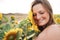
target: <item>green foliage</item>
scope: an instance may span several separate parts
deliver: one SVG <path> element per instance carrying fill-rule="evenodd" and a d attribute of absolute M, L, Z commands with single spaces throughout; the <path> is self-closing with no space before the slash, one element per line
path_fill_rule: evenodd
<path fill-rule="evenodd" d="M 4 31 L 0 29 L 0 38 L 1 40 L 4 36 Z"/>
<path fill-rule="evenodd" d="M 5 16 L 3 16 L 5 22 L 8 22 L 8 18 Z"/>
<path fill-rule="evenodd" d="M 2 22 L 0 19 L 0 24 L 1 26 Z"/>
<path fill-rule="evenodd" d="M 7 21 L 7 18 L 4 17 L 4 20 L 5 18 L 7 23 L 3 24 L 0 25 L 0 39 L 2 40 L 4 38 L 5 34 L 5 32 L 9 32 L 11 29 L 20 28 L 23 30 L 22 35 L 20 31 L 19 30 L 16 34 L 16 40 L 24 40 L 25 36 L 27 39 L 25 40 L 32 40 L 34 36 L 37 36 L 35 35 L 39 33 L 37 32 L 33 29 L 29 29 L 27 28 L 32 28 L 32 24 L 28 18 L 23 20 L 18 24 L 17 25 L 13 23 L 11 23 L 12 21 L 11 20 Z M 13 40 L 14 38 L 15 37 L 11 36 L 10 35 L 9 40 Z M 10 21 L 10 22 L 9 23 L 9 21 Z"/>
<path fill-rule="evenodd" d="M 6 31 L 10 30 L 11 28 L 10 24 L 7 24 L 3 26 L 3 30 Z"/>
<path fill-rule="evenodd" d="M 33 37 L 37 35 L 35 34 L 39 34 L 33 29 L 29 30 L 28 28 L 32 28 L 32 24 L 29 20 L 28 18 L 23 20 L 22 20 L 19 25 L 20 26 L 18 27 L 23 29 L 23 34 L 24 32 L 23 36 L 24 34 L 26 38 L 27 36 L 27 40 L 32 40 Z"/>
<path fill-rule="evenodd" d="M 16 40 L 22 40 L 22 38 L 19 31 L 18 31 L 16 36 Z"/>

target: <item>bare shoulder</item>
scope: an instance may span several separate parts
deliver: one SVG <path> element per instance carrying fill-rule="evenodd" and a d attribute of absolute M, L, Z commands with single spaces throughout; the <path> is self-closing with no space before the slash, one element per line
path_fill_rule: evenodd
<path fill-rule="evenodd" d="M 60 24 L 53 24 L 51 25 L 49 26 L 51 27 L 60 27 Z"/>
<path fill-rule="evenodd" d="M 52 24 L 54 25 L 50 25 L 50 26 L 46 28 L 47 33 L 50 35 L 50 34 L 55 35 L 60 35 L 60 25 L 58 24 Z"/>
<path fill-rule="evenodd" d="M 44 30 L 42 31 L 45 33 L 50 32 L 54 32 L 55 30 L 55 32 L 59 31 L 60 33 L 60 24 L 53 24 L 49 26 Z"/>
<path fill-rule="evenodd" d="M 60 40 L 60 25 L 58 24 L 54 24 L 49 26 L 44 30 L 43 29 L 43 33 L 42 31 L 37 38 L 37 40 Z"/>
<path fill-rule="evenodd" d="M 45 29 L 48 30 L 60 30 L 60 24 L 53 24 L 49 26 Z"/>

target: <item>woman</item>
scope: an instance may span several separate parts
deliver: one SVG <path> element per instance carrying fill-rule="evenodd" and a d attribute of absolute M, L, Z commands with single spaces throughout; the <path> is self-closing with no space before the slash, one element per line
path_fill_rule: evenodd
<path fill-rule="evenodd" d="M 60 37 L 60 34 L 59 33 L 60 33 L 60 28 L 59 28 L 60 26 L 55 24 L 53 20 L 53 12 L 50 3 L 47 0 L 36 0 L 33 3 L 31 7 L 31 11 L 32 11 L 32 16 L 35 23 L 38 27 L 39 30 L 43 32 L 38 35 L 38 37 L 36 38 L 36 40 L 55 40 L 56 39 L 56 40 L 60 40 L 59 36 Z M 58 38 L 57 37 L 56 35 L 58 34 L 59 35 Z M 46 36 L 48 34 L 48 36 Z M 56 28 L 54 29 L 54 28 Z M 55 29 L 57 29 L 55 30 Z M 57 34 L 55 35 L 55 34 Z M 52 37 L 54 37 L 52 38 Z M 54 38 L 56 38 L 54 39 Z M 46 27 L 47 27 L 47 28 Z M 46 29 L 45 29 L 46 28 Z M 51 33 L 52 32 L 52 33 Z M 54 34 L 54 35 L 53 35 Z M 54 36 L 55 35 L 55 36 Z M 56 36 L 56 37 L 55 36 Z"/>
<path fill-rule="evenodd" d="M 53 15 L 52 9 L 48 1 L 46 0 L 35 0 L 32 5 L 31 10 L 33 14 L 32 13 L 33 17 L 33 18 L 39 29 L 40 30 L 42 31 L 43 30 L 48 26 L 52 24 L 55 24 L 53 20 L 52 14 Z"/>

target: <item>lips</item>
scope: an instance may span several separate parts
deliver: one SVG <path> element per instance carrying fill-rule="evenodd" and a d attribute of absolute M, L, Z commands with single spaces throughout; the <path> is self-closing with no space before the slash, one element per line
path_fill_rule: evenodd
<path fill-rule="evenodd" d="M 45 22 L 45 18 L 41 18 L 39 21 L 39 23 L 44 22 Z"/>
<path fill-rule="evenodd" d="M 37 21 L 36 22 L 38 26 L 40 26 L 45 25 L 45 21 L 46 23 L 45 19 L 41 19 Z"/>
<path fill-rule="evenodd" d="M 43 20 L 39 20 L 39 23 L 44 23 L 45 22 L 44 18 Z"/>
<path fill-rule="evenodd" d="M 38 26 L 39 25 L 45 25 L 46 21 L 46 18 L 42 17 L 43 18 L 37 19 L 35 21 Z"/>

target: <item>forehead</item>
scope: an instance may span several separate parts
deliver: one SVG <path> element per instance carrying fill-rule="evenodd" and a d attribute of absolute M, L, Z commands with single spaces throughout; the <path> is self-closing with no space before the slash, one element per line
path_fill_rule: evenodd
<path fill-rule="evenodd" d="M 45 11 L 45 9 L 43 5 L 39 3 L 39 4 L 34 5 L 33 8 L 33 12 L 44 11 Z"/>

